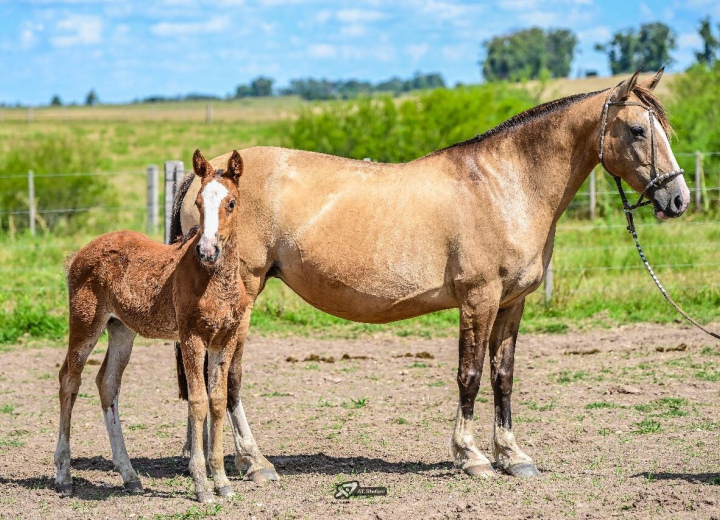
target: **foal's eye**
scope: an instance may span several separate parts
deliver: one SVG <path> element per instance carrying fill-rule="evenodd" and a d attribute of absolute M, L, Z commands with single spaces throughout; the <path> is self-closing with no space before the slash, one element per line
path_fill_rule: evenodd
<path fill-rule="evenodd" d="M 637 125 L 639 126 L 632 126 L 630 129 L 633 136 L 637 137 L 641 137 L 645 136 L 645 129 L 641 126 Z"/>
<path fill-rule="evenodd" d="M 235 200 L 231 200 L 228 205 L 228 210 L 232 211 L 234 209 L 236 205 L 236 201 Z"/>

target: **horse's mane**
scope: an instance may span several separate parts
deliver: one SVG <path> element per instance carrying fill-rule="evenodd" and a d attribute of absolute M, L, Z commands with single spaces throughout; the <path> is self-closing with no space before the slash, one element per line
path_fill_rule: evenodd
<path fill-rule="evenodd" d="M 433 155 L 447 150 L 466 145 L 480 143 L 491 137 L 519 127 L 527 123 L 570 106 L 582 100 L 608 91 L 609 88 L 597 91 L 572 95 L 543 103 L 522 112 L 477 136 L 454 144 L 428 154 Z M 657 97 L 649 89 L 637 84 L 632 91 L 642 103 L 653 110 L 656 118 L 668 135 L 672 135 L 672 129 L 665 109 Z"/>

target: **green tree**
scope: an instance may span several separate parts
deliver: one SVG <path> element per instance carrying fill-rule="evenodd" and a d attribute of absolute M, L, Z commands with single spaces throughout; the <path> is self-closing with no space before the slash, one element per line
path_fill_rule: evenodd
<path fill-rule="evenodd" d="M 607 54 L 610 62 L 610 67 L 613 74 L 633 72 L 638 69 L 651 70 L 657 70 L 672 63 L 671 52 L 677 47 L 675 32 L 668 26 L 661 22 L 642 24 L 639 30 L 631 29 L 616 32 L 608 43 L 596 44 L 595 49 Z"/>
<path fill-rule="evenodd" d="M 250 87 L 253 96 L 258 97 L 266 97 L 272 95 L 272 87 L 274 80 L 266 77 L 261 76 L 256 78 L 251 82 Z"/>
<path fill-rule="evenodd" d="M 87 94 L 86 98 L 85 105 L 89 106 L 93 106 L 99 103 L 99 99 L 94 89 L 91 89 L 89 93 Z"/>
<path fill-rule="evenodd" d="M 717 54 L 720 49 L 720 39 L 714 36 L 709 15 L 706 18 L 700 21 L 700 25 L 699 34 L 703 41 L 703 51 L 695 53 L 697 62 L 706 65 L 712 65 L 717 59 Z M 718 26 L 720 30 L 720 24 Z"/>
<path fill-rule="evenodd" d="M 514 32 L 509 35 L 495 37 L 483 43 L 485 51 L 485 59 L 479 63 L 482 69 L 483 75 L 487 81 L 495 81 L 502 80 L 517 81 L 527 79 L 534 79 L 547 75 L 554 77 L 565 77 L 569 74 L 574 53 L 577 43 L 577 39 L 573 32 L 566 29 L 551 29 L 546 31 L 538 27 L 534 27 Z"/>
<path fill-rule="evenodd" d="M 58 106 L 62 106 L 62 101 L 59 95 L 54 95 L 51 100 L 50 105 L 51 106 L 55 107 Z"/>

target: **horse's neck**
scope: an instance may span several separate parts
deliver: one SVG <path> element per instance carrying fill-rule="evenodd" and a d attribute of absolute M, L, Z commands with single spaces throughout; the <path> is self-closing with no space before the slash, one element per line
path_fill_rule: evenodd
<path fill-rule="evenodd" d="M 539 204 L 551 219 L 551 226 L 558 220 L 594 167 L 598 164 L 597 143 L 602 103 L 595 95 L 543 116 L 518 127 L 515 131 L 510 130 L 489 140 L 484 148 L 482 141 L 476 155 L 482 163 L 489 157 L 491 171 L 498 171 L 497 175 L 512 176 L 517 190 L 523 190 L 528 200 L 532 201 L 535 214 Z"/>

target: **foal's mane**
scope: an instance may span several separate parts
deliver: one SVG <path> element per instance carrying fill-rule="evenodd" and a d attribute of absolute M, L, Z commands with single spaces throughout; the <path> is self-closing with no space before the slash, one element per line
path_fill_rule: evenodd
<path fill-rule="evenodd" d="M 480 143 L 491 137 L 504 133 L 522 126 L 529 122 L 536 120 L 570 106 L 584 99 L 609 91 L 610 89 L 572 95 L 543 103 L 520 113 L 481 134 L 467 140 L 459 142 L 428 154 L 433 155 L 449 150 L 467 145 Z M 668 119 L 667 113 L 659 99 L 648 89 L 639 84 L 634 87 L 633 92 L 639 99 L 641 103 L 653 110 L 656 118 L 668 135 L 672 135 L 672 128 Z M 602 115 L 598 112 L 598 118 Z"/>

